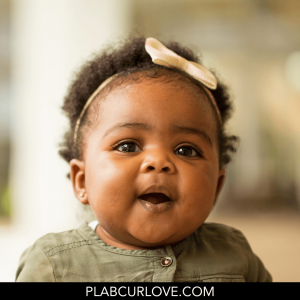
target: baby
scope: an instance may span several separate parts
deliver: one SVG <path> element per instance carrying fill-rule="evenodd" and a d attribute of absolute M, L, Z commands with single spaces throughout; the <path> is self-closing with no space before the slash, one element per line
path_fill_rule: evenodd
<path fill-rule="evenodd" d="M 175 43 L 163 44 L 152 38 L 132 37 L 119 50 L 108 50 L 84 65 L 69 89 L 63 108 L 70 120 L 70 130 L 66 133 L 60 154 L 70 165 L 70 177 L 75 195 L 80 202 L 91 207 L 95 216 L 96 221 L 82 224 L 78 229 L 59 233 L 51 233 L 39 239 L 23 253 L 16 276 L 16 281 L 84 281 L 113 282 L 117 281 L 158 282 L 271 281 L 271 277 L 240 231 L 221 224 L 204 223 L 215 205 L 226 176 L 225 166 L 230 160 L 230 152 L 234 152 L 237 138 L 226 134 L 224 125 L 231 113 L 231 104 L 225 86 L 219 82 L 213 74 L 200 64 L 192 51 Z"/>

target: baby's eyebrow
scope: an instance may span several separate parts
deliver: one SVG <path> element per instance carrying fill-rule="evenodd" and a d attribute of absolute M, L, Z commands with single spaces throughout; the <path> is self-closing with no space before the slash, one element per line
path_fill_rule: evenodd
<path fill-rule="evenodd" d="M 194 134 L 198 135 L 202 137 L 213 147 L 213 145 L 211 139 L 207 133 L 203 130 L 199 128 L 192 127 L 180 126 L 173 126 L 174 131 L 179 132 Z"/>
<path fill-rule="evenodd" d="M 149 131 L 153 131 L 153 126 L 149 124 L 145 123 L 119 123 L 114 126 L 106 131 L 103 137 L 104 137 L 117 130 L 121 128 L 129 128 L 133 129 L 135 128 L 144 130 Z M 212 148 L 212 142 L 208 134 L 203 130 L 199 128 L 183 126 L 179 126 L 175 125 L 177 126 L 172 126 L 172 130 L 175 132 L 181 132 L 191 134 L 195 134 L 200 136 L 204 138 L 211 146 Z"/>
<path fill-rule="evenodd" d="M 148 131 L 149 131 L 153 130 L 153 126 L 149 125 L 151 124 L 141 123 L 119 123 L 114 126 L 106 131 L 103 137 L 107 136 L 108 135 L 112 132 L 118 129 L 123 128 L 130 128 L 132 129 L 136 128 L 141 129 Z"/>

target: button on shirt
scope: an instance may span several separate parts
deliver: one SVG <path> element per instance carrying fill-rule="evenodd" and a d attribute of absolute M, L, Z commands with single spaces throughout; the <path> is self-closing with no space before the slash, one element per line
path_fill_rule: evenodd
<path fill-rule="evenodd" d="M 163 267 L 167 267 L 171 265 L 173 261 L 171 257 L 164 257 L 163 259 L 162 257 L 161 264 Z"/>
<path fill-rule="evenodd" d="M 271 277 L 258 257 L 254 254 L 242 233 L 235 229 L 221 224 L 205 223 L 191 235 L 174 246 L 169 245 L 155 250 L 127 250 L 114 247 L 106 244 L 86 222 L 77 229 L 59 233 L 51 233 L 39 239 L 22 254 L 16 276 L 16 281 L 63 282 L 189 282 L 244 281 L 271 281 Z"/>

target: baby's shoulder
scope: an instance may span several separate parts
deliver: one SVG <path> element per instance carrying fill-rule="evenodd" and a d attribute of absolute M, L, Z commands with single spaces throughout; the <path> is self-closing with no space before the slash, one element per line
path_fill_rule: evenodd
<path fill-rule="evenodd" d="M 224 224 L 209 222 L 205 222 L 200 226 L 196 232 L 201 235 L 204 236 L 208 236 L 216 238 L 239 238 L 241 237 L 245 238 L 242 232 L 239 230 L 233 227 Z"/>
<path fill-rule="evenodd" d="M 25 250 L 21 256 L 16 274 L 16 281 L 45 281 L 49 282 L 53 281 L 57 281 L 56 269 L 60 262 L 68 260 L 70 253 L 74 252 L 75 248 L 77 249 L 77 256 L 82 254 L 82 248 L 88 249 L 84 245 L 89 245 L 93 243 L 93 232 L 88 226 L 87 224 L 82 224 L 78 229 L 70 230 L 58 233 L 49 233 L 36 240 L 32 245 Z M 90 239 L 89 235 L 92 236 Z"/>
<path fill-rule="evenodd" d="M 272 279 L 270 275 L 259 258 L 254 254 L 244 234 L 239 230 L 226 225 L 215 223 L 204 223 L 194 232 L 191 239 L 189 239 L 189 246 L 186 250 L 187 252 L 185 256 L 185 264 L 189 264 L 188 260 L 192 259 L 190 263 L 191 267 L 201 265 L 201 280 L 219 280 L 232 281 L 232 279 L 253 282 L 260 282 L 271 281 Z M 198 260 L 198 264 L 194 263 Z"/>
<path fill-rule="evenodd" d="M 84 228 L 88 225 L 84 224 L 77 229 L 74 229 L 56 233 L 49 233 L 36 240 L 33 246 L 38 246 L 48 257 L 53 255 L 58 252 L 67 250 L 76 247 L 78 247 L 89 244 L 91 243 L 90 239 L 82 232 L 81 228 Z"/>
<path fill-rule="evenodd" d="M 222 224 L 216 223 L 204 223 L 195 231 L 194 236 L 195 240 L 202 243 L 204 240 L 208 242 L 210 241 L 212 242 L 216 241 L 219 245 L 231 243 L 229 244 L 234 245 L 241 247 L 241 246 L 251 252 L 250 246 L 246 238 L 243 233 L 239 230 L 233 227 Z"/>

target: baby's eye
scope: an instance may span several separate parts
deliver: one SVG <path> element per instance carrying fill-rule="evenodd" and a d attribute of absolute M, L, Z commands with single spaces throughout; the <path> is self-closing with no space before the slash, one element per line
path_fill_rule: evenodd
<path fill-rule="evenodd" d="M 182 146 L 180 147 L 175 150 L 175 154 L 178 155 L 192 157 L 200 156 L 198 152 L 194 149 L 192 147 Z"/>
<path fill-rule="evenodd" d="M 116 149 L 121 152 L 141 152 L 141 150 L 138 146 L 138 145 L 132 142 L 126 142 L 122 144 L 117 147 Z"/>

